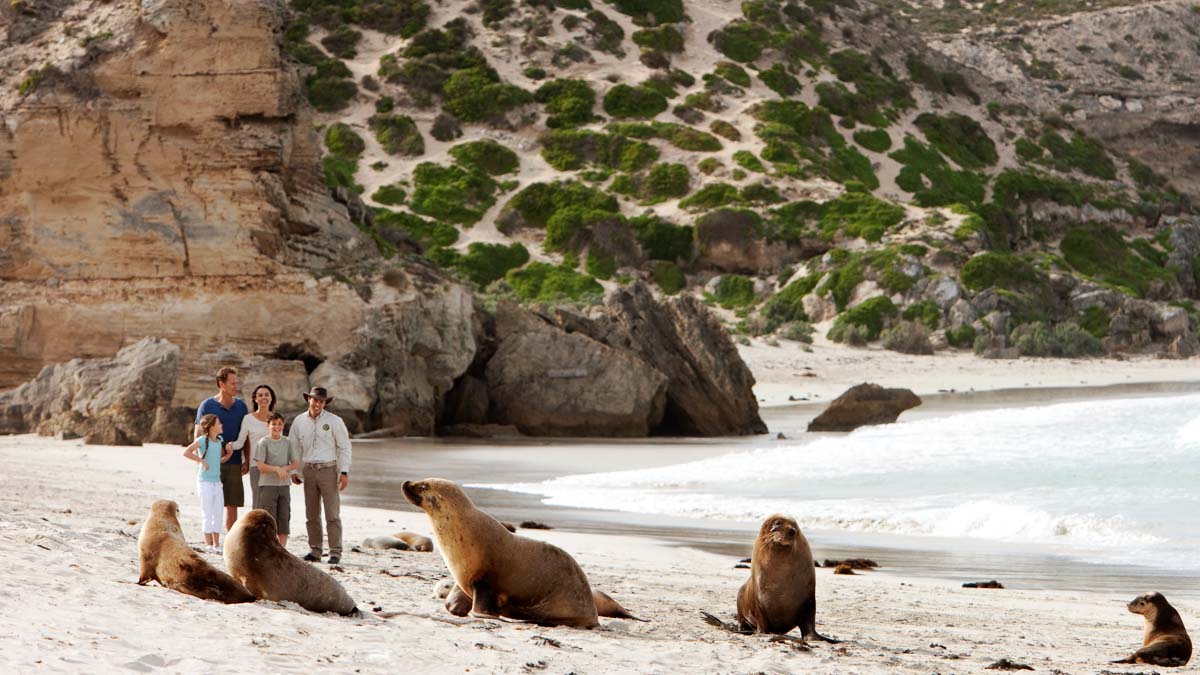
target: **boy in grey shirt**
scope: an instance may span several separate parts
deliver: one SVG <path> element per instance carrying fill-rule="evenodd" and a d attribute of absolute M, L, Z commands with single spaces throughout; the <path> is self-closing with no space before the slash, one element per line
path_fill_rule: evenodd
<path fill-rule="evenodd" d="M 284 418 L 280 413 L 272 413 L 268 419 L 269 436 L 260 440 L 253 450 L 252 458 L 256 463 L 260 471 L 259 492 L 254 507 L 266 510 L 276 521 L 279 543 L 285 546 L 290 532 L 290 473 L 298 467 L 299 454 L 291 439 L 283 436 Z"/>

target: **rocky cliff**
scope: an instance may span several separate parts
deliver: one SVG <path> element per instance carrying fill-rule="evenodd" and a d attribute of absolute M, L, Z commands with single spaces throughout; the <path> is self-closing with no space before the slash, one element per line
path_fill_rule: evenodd
<path fill-rule="evenodd" d="M 162 409 L 190 407 L 214 390 L 212 375 L 221 364 L 239 366 L 246 389 L 263 382 L 277 389 L 283 410 L 298 410 L 310 381 L 328 386 L 338 395 L 332 409 L 345 414 L 354 431 L 382 427 L 404 434 L 433 434 L 446 395 L 481 356 L 492 322 L 470 288 L 414 254 L 421 248 L 401 233 L 381 243 L 370 235 L 371 214 L 352 191 L 330 188 L 323 176 L 313 110 L 302 94 L 300 66 L 280 49 L 291 14 L 281 1 L 152 0 L 99 3 L 59 1 L 7 2 L 0 10 L 8 40 L 0 54 L 0 390 L 31 380 L 23 392 L 55 374 L 42 367 L 78 358 L 108 358 L 147 335 L 162 338 L 177 347 L 177 371 Z"/>

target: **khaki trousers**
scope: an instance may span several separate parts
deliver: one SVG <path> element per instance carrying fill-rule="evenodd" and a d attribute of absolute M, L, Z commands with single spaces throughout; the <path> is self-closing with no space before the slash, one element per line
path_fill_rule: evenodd
<path fill-rule="evenodd" d="M 342 552 L 342 528 L 340 518 L 340 494 L 338 488 L 338 468 L 334 466 L 316 469 L 305 466 L 303 473 L 303 480 L 307 533 L 311 552 L 316 556 L 320 557 L 322 553 L 323 531 L 321 519 L 323 505 L 324 511 L 324 520 L 328 530 L 330 554 L 340 556 Z"/>

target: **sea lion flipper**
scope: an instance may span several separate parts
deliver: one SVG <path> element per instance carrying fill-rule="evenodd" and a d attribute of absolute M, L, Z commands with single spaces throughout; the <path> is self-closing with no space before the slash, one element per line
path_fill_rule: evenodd
<path fill-rule="evenodd" d="M 466 616 L 471 612 L 473 601 L 459 586 L 455 585 L 453 589 L 449 594 L 446 600 L 445 607 L 452 615 L 461 617 Z"/>
<path fill-rule="evenodd" d="M 500 614 L 500 610 L 497 596 L 489 583 L 483 580 L 479 580 L 472 584 L 473 592 L 473 597 L 471 613 L 474 616 L 484 618 L 499 618 Z"/>

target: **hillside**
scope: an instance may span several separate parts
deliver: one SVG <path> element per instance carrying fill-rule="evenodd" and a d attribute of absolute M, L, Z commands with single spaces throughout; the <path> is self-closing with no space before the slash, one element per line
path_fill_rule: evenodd
<path fill-rule="evenodd" d="M 326 182 L 361 194 L 374 216 L 362 225 L 386 255 L 403 232 L 421 242 L 428 258 L 473 283 L 489 298 L 586 302 L 636 279 L 652 280 L 661 292 L 700 294 L 744 335 L 806 339 L 814 325 L 840 342 L 878 341 L 912 352 L 951 347 L 998 355 L 1052 355 L 1147 350 L 1194 353 L 1200 239 L 1188 199 L 1197 179 L 1174 158 L 1144 147 L 1171 112 L 1157 102 L 1143 135 L 1106 131 L 1125 128 L 1125 117 L 1104 124 L 1114 83 L 1156 91 L 1168 87 L 1182 107 L 1189 99 L 1172 60 L 1144 45 L 1184 44 L 1200 19 L 1187 3 L 1060 3 L 1059 13 L 997 12 L 967 1 L 936 13 L 955 22 L 931 25 L 931 4 L 837 0 L 723 2 L 544 0 L 340 2 L 297 0 L 284 40 L 289 54 L 307 66 L 306 93 L 320 113 Z M 1064 53 L 1063 41 L 1085 31 L 1097 45 Z M 1102 47 L 1112 36 L 1130 47 L 1119 52 Z M 1126 95 L 1121 113 L 1142 109 Z"/>

